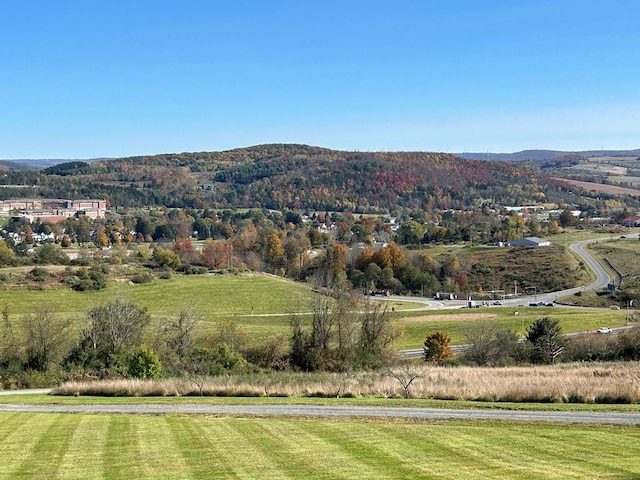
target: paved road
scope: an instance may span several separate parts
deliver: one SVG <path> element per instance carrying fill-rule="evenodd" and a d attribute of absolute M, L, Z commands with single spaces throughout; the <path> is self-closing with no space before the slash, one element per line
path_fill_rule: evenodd
<path fill-rule="evenodd" d="M 580 291 L 590 291 L 605 288 L 611 280 L 609 274 L 599 262 L 589 253 L 585 249 L 586 245 L 621 237 L 610 237 L 602 239 L 593 239 L 573 242 L 569 248 L 577 254 L 594 273 L 597 278 L 589 285 L 555 292 L 524 296 L 503 300 L 502 306 L 513 306 L 528 305 L 533 302 L 554 303 L 558 298 L 572 295 Z M 453 308 L 457 309 L 465 306 L 467 301 L 452 301 L 442 302 L 429 299 L 399 296 L 388 297 L 400 301 L 417 301 L 424 304 L 424 307 L 420 307 L 413 310 Z M 402 350 L 398 352 L 403 358 L 422 358 L 423 348 Z M 451 347 L 453 353 L 459 353 L 465 350 L 469 345 L 455 345 Z M 620 327 L 612 329 L 614 334 L 618 334 L 630 327 Z M 639 238 L 640 234 L 632 234 L 626 238 Z M 569 335 L 579 335 L 586 332 L 577 332 Z"/>
<path fill-rule="evenodd" d="M 626 425 L 640 425 L 640 412 L 572 412 L 538 411 L 482 410 L 467 410 L 393 407 L 327 406 L 301 405 L 191 405 L 185 404 L 173 405 L 27 405 L 0 404 L 0 412 L 90 413 L 121 414 L 193 414 L 259 416 L 318 416 L 327 417 L 344 416 L 367 417 L 433 419 L 484 420 L 566 423 Z"/>
<path fill-rule="evenodd" d="M 568 248 L 575 252 L 596 275 L 595 281 L 588 285 L 560 291 L 530 295 L 525 295 L 512 298 L 506 298 L 502 303 L 503 306 L 513 306 L 528 305 L 529 303 L 541 301 L 545 303 L 553 303 L 557 298 L 572 295 L 580 291 L 590 291 L 605 288 L 610 281 L 610 277 L 607 271 L 603 267 L 585 248 L 587 245 L 603 241 L 612 240 L 621 236 L 578 241 L 573 242 Z M 391 296 L 382 298 L 387 299 L 401 301 L 411 301 L 424 304 L 424 305 L 411 310 L 455 309 L 459 309 L 467 304 L 466 300 L 438 301 L 431 298 L 421 297 Z M 629 234 L 626 238 L 639 238 L 640 234 Z M 531 287 L 526 291 L 531 292 Z"/>
<path fill-rule="evenodd" d="M 0 390 L 0 396 L 15 395 L 19 395 L 42 394 L 49 394 L 52 389 L 27 389 L 23 390 Z"/>

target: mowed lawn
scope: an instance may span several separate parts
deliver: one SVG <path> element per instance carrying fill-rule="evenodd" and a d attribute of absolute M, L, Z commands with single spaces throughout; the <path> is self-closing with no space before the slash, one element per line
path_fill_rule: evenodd
<path fill-rule="evenodd" d="M 373 420 L 347 418 L 325 419 L 291 418 L 248 418 L 176 415 L 125 415 L 26 413 L 1 413 L 0 418 L 0 479 L 209 479 L 213 478 L 266 479 L 411 479 L 426 478 L 503 479 L 636 478 L 640 477 L 640 429 L 629 427 L 492 422 Z"/>

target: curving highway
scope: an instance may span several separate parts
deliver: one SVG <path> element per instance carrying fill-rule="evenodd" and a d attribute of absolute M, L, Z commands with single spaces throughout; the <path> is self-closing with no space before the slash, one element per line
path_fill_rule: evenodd
<path fill-rule="evenodd" d="M 546 304 L 555 304 L 559 306 L 564 305 L 555 303 L 559 297 L 569 296 L 581 291 L 589 291 L 602 289 L 607 287 L 611 280 L 609 273 L 604 268 L 584 247 L 601 241 L 614 240 L 620 236 L 577 241 L 570 244 L 569 249 L 577 254 L 593 272 L 596 278 L 591 284 L 565 290 L 534 295 L 528 295 L 505 299 L 502 303 L 503 306 L 514 306 L 527 305 L 532 302 L 542 302 Z M 424 304 L 426 306 L 408 310 L 417 311 L 431 309 L 458 309 L 465 306 L 467 302 L 462 300 L 456 300 L 443 302 L 421 297 L 392 296 L 387 298 L 402 301 L 412 301 Z M 423 348 L 402 350 L 398 352 L 403 358 L 420 358 L 423 354 Z M 461 353 L 468 345 L 455 345 L 451 347 L 453 353 Z M 619 333 L 629 327 L 614 328 L 614 333 Z M 631 234 L 626 238 L 640 238 L 640 234 Z"/>
<path fill-rule="evenodd" d="M 590 291 L 605 288 L 611 280 L 609 273 L 604 268 L 585 248 L 588 245 L 602 241 L 615 240 L 621 236 L 596 239 L 577 241 L 570 244 L 569 249 L 577 254 L 593 272 L 597 278 L 591 284 L 587 285 L 560 291 L 545 293 L 540 293 L 533 295 L 526 295 L 510 298 L 506 298 L 501 304 L 505 306 L 515 306 L 526 305 L 531 302 L 536 302 L 553 303 L 557 298 L 572 295 L 580 291 Z M 463 307 L 467 304 L 466 300 L 440 301 L 425 297 L 395 296 L 381 298 L 383 299 L 400 301 L 415 302 L 423 304 L 424 306 L 403 311 L 416 311 L 432 309 L 455 309 Z M 639 238 L 640 234 L 629 234 L 626 238 Z"/>

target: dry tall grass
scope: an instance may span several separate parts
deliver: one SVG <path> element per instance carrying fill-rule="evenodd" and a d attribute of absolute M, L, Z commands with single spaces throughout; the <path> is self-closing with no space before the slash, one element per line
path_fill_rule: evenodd
<path fill-rule="evenodd" d="M 412 367 L 413 373 L 419 375 L 412 384 L 409 393 L 412 398 L 422 398 L 524 402 L 618 403 L 640 403 L 640 362 L 615 363 L 588 363 L 498 368 L 401 366 L 392 369 L 396 372 Z M 386 371 L 347 374 L 274 372 L 265 374 L 211 377 L 199 382 L 186 379 L 79 381 L 68 382 L 53 391 L 56 395 L 128 396 L 272 396 L 377 397 L 396 398 L 404 396 L 402 385 Z"/>

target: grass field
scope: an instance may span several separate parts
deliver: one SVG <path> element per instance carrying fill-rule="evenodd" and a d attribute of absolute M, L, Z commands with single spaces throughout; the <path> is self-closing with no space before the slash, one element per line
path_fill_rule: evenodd
<path fill-rule="evenodd" d="M 19 321 L 21 316 L 31 313 L 39 306 L 49 306 L 60 316 L 76 319 L 78 323 L 82 322 L 91 308 L 116 298 L 125 298 L 142 307 L 146 307 L 151 315 L 158 318 L 176 316 L 183 306 L 194 303 L 202 317 L 203 321 L 200 327 L 202 331 L 211 330 L 217 322 L 233 320 L 248 333 L 259 338 L 272 334 L 290 334 L 290 315 L 308 313 L 316 295 L 308 284 L 298 283 L 276 277 L 261 275 L 225 275 L 187 276 L 177 275 L 167 280 L 159 280 L 145 284 L 111 284 L 106 289 L 98 291 L 77 292 L 69 289 L 27 290 L 0 290 L 0 308 L 6 304 L 12 319 Z M 397 312 L 422 306 L 413 302 L 386 301 L 387 308 Z"/>
<path fill-rule="evenodd" d="M 202 416 L 3 413 L 0 418 L 0 479 L 200 479 L 221 478 L 404 479 L 431 478 L 499 479 L 567 478 L 637 478 L 640 473 L 640 432 L 637 428 L 553 425 L 528 423 L 440 421 L 434 422 L 394 420 L 279 418 L 239 418 Z"/>
<path fill-rule="evenodd" d="M 450 335 L 453 344 L 460 344 L 467 343 L 465 332 L 469 326 L 480 321 L 489 321 L 498 323 L 502 327 L 513 331 L 522 336 L 526 335 L 526 329 L 537 319 L 547 316 L 559 321 L 564 333 L 587 331 L 594 331 L 603 326 L 613 327 L 626 325 L 626 312 L 621 310 L 547 307 L 491 307 L 482 309 L 473 310 L 465 309 L 397 313 L 398 321 L 403 330 L 403 336 L 395 342 L 398 349 L 417 348 L 422 345 L 426 336 L 437 331 L 444 331 Z"/>
<path fill-rule="evenodd" d="M 556 234 L 547 236 L 544 238 L 556 243 L 562 243 L 566 244 L 570 242 L 594 239 L 606 238 L 621 235 L 628 233 L 636 233 L 640 232 L 640 228 L 627 228 L 617 227 L 612 229 L 608 227 L 603 227 L 594 230 L 580 229 L 568 227 L 563 232 Z"/>
<path fill-rule="evenodd" d="M 51 305 L 59 314 L 84 313 L 95 305 L 117 297 L 124 297 L 148 309 L 152 315 L 175 315 L 181 306 L 194 301 L 202 313 L 208 317 L 219 317 L 248 314 L 288 313 L 307 310 L 314 294 L 308 285 L 293 282 L 275 277 L 260 275 L 196 275 L 192 276 L 175 276 L 167 280 L 157 280 L 151 283 L 141 284 L 111 284 L 106 289 L 98 291 L 78 292 L 68 289 L 40 290 L 0 290 L 0 304 L 8 303 L 12 314 L 23 314 L 32 312 L 34 305 Z"/>
<path fill-rule="evenodd" d="M 296 283 L 275 277 L 257 275 L 241 276 L 228 275 L 176 276 L 167 280 L 157 280 L 152 283 L 136 285 L 110 285 L 107 289 L 95 292 L 77 292 L 70 289 L 40 290 L 0 290 L 0 305 L 8 305 L 11 319 L 33 312 L 35 307 L 45 305 L 52 307 L 58 315 L 77 318 L 80 323 L 92 307 L 115 298 L 127 298 L 139 305 L 146 307 L 154 317 L 176 316 L 182 306 L 194 302 L 203 316 L 202 331 L 211 330 L 218 321 L 233 320 L 252 337 L 259 338 L 273 334 L 290 335 L 290 314 L 309 312 L 315 294 L 307 284 Z M 602 326 L 614 327 L 625 324 L 625 315 L 622 311 L 546 308 L 517 308 L 495 307 L 480 310 L 482 317 L 470 316 L 470 310 L 407 311 L 421 305 L 408 302 L 388 301 L 388 308 L 396 310 L 392 314 L 403 327 L 404 335 L 396 342 L 396 349 L 421 347 L 426 335 L 438 331 L 445 331 L 451 336 L 454 344 L 465 343 L 464 332 L 468 325 L 480 319 L 490 319 L 520 334 L 536 319 L 546 315 L 559 319 L 565 333 L 596 329 Z"/>
<path fill-rule="evenodd" d="M 640 255 L 640 242 L 636 239 L 619 239 L 614 241 L 602 242 L 591 246 L 591 251 L 596 255 L 609 261 L 614 267 L 623 277 L 637 276 L 640 275 L 640 263 L 638 259 Z"/>

